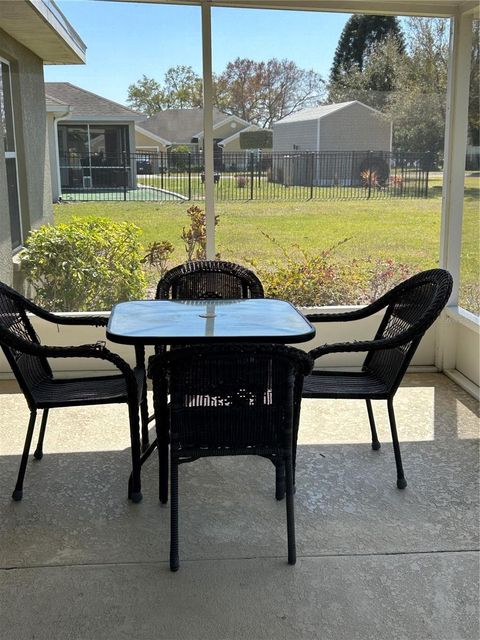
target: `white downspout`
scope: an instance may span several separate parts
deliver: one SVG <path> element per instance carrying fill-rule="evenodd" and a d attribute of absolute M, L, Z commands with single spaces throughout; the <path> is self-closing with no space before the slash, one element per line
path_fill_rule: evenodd
<path fill-rule="evenodd" d="M 53 131 L 54 139 L 55 159 L 56 165 L 57 187 L 58 194 L 56 197 L 57 200 L 61 193 L 61 178 L 60 167 L 59 154 L 58 131 L 58 120 L 67 120 L 71 117 L 72 113 L 71 107 L 68 107 L 68 110 L 61 114 L 57 116 L 53 115 Z"/>
<path fill-rule="evenodd" d="M 213 93 L 212 70 L 211 23 L 211 9 L 209 3 L 202 1 L 202 48 L 203 70 L 203 99 L 204 115 L 203 119 L 204 129 L 203 147 L 205 179 L 205 204 L 206 226 L 206 249 L 207 259 L 215 259 L 215 214 L 214 191 L 214 161 L 213 138 Z"/>

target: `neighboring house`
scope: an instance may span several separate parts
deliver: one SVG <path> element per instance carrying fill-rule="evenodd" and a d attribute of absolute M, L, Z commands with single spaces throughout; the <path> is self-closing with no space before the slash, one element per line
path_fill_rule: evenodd
<path fill-rule="evenodd" d="M 162 152 L 177 146 L 187 147 L 193 153 L 203 150 L 203 108 L 193 108 L 191 109 L 167 109 L 135 124 L 137 153 L 155 153 Z M 239 135 L 241 131 L 252 131 L 260 129 L 258 125 L 251 124 L 237 116 L 224 114 L 214 108 L 213 113 L 213 121 L 215 162 L 217 166 L 222 163 L 223 152 L 240 151 Z"/>
<path fill-rule="evenodd" d="M 51 165 L 52 193 L 54 201 L 64 192 L 89 189 L 117 189 L 122 187 L 135 188 L 136 184 L 135 145 L 135 122 L 144 119 L 144 115 L 90 92 L 66 82 L 45 84 L 45 92 Z"/>
<path fill-rule="evenodd" d="M 391 151 L 392 139 L 392 124 L 382 113 L 358 101 L 353 101 L 305 109 L 292 114 L 273 125 L 273 151 L 291 155 L 284 160 L 275 162 L 277 179 L 288 184 L 305 184 L 326 185 L 334 183 L 341 184 L 354 184 L 359 181 L 361 168 L 366 161 L 366 152 L 374 151 L 378 157 Z M 304 152 L 315 152 L 322 155 L 317 158 Z M 332 152 L 347 152 L 342 154 Z"/>
<path fill-rule="evenodd" d="M 0 280 L 21 287 L 19 273 L 15 268 L 16 256 L 30 230 L 53 221 L 53 215 L 46 129 L 43 64 L 84 64 L 86 46 L 52 1 L 42 0 L 1 0 L 0 5 L 0 225 Z"/>

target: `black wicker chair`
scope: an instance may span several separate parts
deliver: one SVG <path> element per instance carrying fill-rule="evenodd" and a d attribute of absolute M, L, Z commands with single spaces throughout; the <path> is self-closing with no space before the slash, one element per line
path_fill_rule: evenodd
<path fill-rule="evenodd" d="M 177 266 L 166 272 L 157 285 L 156 299 L 230 299 L 263 298 L 264 294 L 263 287 L 259 279 L 252 271 L 238 264 L 217 260 L 200 260 L 187 262 Z"/>
<path fill-rule="evenodd" d="M 70 317 L 53 314 L 39 307 L 5 284 L 0 283 L 0 344 L 24 395 L 30 410 L 30 417 L 16 485 L 12 496 L 17 502 L 23 497 L 23 483 L 38 409 L 43 409 L 39 438 L 34 457 L 39 460 L 43 457 L 43 442 L 50 408 L 119 403 L 127 403 L 129 412 L 132 462 L 132 472 L 129 484 L 128 496 L 134 502 L 141 501 L 139 413 L 139 404 L 142 400 L 142 386 L 145 372 L 141 369 L 132 370 L 122 358 L 106 349 L 103 342 L 78 346 L 59 347 L 42 345 L 28 317 L 30 313 L 55 324 L 104 326 L 108 319 L 99 317 Z M 54 377 L 48 361 L 51 358 L 93 358 L 111 362 L 119 370 L 118 374 L 95 377 L 64 379 Z"/>
<path fill-rule="evenodd" d="M 309 354 L 315 359 L 330 353 L 347 352 L 367 352 L 361 372 L 315 370 L 305 379 L 303 393 L 304 398 L 365 399 L 372 436 L 372 449 L 380 450 L 371 402 L 373 400 L 387 400 L 389 418 L 397 472 L 397 487 L 403 490 L 407 485 L 403 469 L 393 406 L 393 399 L 408 366 L 425 332 L 433 323 L 448 302 L 452 288 L 452 277 L 446 270 L 434 269 L 417 274 L 394 288 L 370 305 L 356 311 L 333 314 L 310 314 L 306 317 L 312 322 L 341 322 L 363 319 L 385 308 L 385 313 L 373 340 L 355 342 L 328 344 L 311 350 Z"/>
<path fill-rule="evenodd" d="M 152 357 L 149 364 L 149 375 L 153 380 L 154 402 L 159 450 L 160 474 L 168 484 L 168 434 L 170 440 L 171 484 L 171 525 L 170 568 L 175 572 L 179 566 L 178 541 L 178 465 L 208 456 L 257 455 L 269 458 L 277 467 L 281 464 L 286 473 L 286 500 L 288 543 L 288 562 L 293 565 L 296 560 L 293 503 L 293 457 L 297 435 L 303 377 L 311 371 L 313 361 L 303 352 L 281 344 L 233 344 L 179 348 L 164 355 Z M 171 403 L 167 404 L 167 385 L 170 393 Z"/>

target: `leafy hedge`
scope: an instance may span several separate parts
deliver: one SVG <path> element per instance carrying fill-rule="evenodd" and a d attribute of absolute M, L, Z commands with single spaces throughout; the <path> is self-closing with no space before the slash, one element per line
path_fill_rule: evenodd
<path fill-rule="evenodd" d="M 114 303 L 124 300 L 141 298 L 145 290 L 145 276 L 140 263 L 142 256 L 139 238 L 141 231 L 135 224 L 124 222 L 113 222 L 107 218 L 90 217 L 86 218 L 73 218 L 70 223 L 53 226 L 43 226 L 29 234 L 21 258 L 22 268 L 28 281 L 33 285 L 37 302 L 46 308 L 58 311 L 89 311 L 110 309 Z"/>

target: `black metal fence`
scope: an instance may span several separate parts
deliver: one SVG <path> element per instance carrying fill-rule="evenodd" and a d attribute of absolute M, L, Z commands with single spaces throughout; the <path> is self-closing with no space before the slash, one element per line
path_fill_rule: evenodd
<path fill-rule="evenodd" d="M 428 196 L 429 171 L 432 165 L 431 154 L 402 154 L 372 151 L 346 151 L 342 152 L 297 152 L 289 154 L 273 152 L 224 152 L 215 156 L 214 165 L 215 197 L 217 201 L 262 200 L 353 199 L 384 198 L 420 198 Z M 114 156 L 64 157 L 59 161 L 63 199 L 88 200 L 203 200 L 205 196 L 205 179 L 202 153 L 166 153 Z"/>

